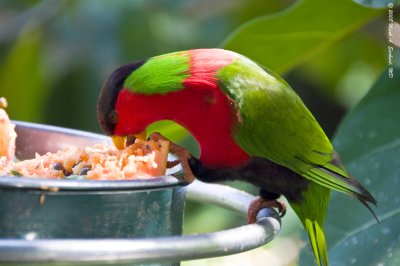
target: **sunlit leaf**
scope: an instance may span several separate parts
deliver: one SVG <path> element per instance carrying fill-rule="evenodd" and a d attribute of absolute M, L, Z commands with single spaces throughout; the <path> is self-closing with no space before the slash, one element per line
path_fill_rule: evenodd
<path fill-rule="evenodd" d="M 344 106 L 348 106 L 353 107 L 358 101 L 371 87 L 387 65 L 387 44 L 374 38 L 370 34 L 363 32 L 359 32 L 320 53 L 319 55 L 309 59 L 300 67 L 296 69 L 296 74 L 302 78 L 308 80 L 314 85 L 321 89 L 329 99 L 336 99 Z M 354 86 L 352 83 L 362 80 Z"/>
<path fill-rule="evenodd" d="M 273 70 L 279 73 L 286 72 L 307 58 L 328 47 L 346 36 L 350 33 L 358 29 L 368 21 L 382 13 L 382 10 L 370 9 L 348 0 L 327 1 L 311 0 L 300 0 L 292 6 L 281 12 L 271 15 L 260 17 L 242 25 L 226 39 L 222 46 L 227 49 L 233 50 L 243 54 L 255 60 Z"/>

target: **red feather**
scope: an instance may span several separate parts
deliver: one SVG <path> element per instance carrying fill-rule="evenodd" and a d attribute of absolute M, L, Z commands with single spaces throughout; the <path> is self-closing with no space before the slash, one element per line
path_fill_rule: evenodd
<path fill-rule="evenodd" d="M 201 49 L 190 51 L 190 76 L 184 82 L 185 89 L 169 93 L 165 95 L 144 95 L 134 94 L 126 89 L 122 90 L 117 100 L 116 107 L 119 119 L 115 129 L 115 134 L 122 135 L 141 131 L 153 122 L 166 119 L 175 121 L 191 132 L 198 142 L 200 147 L 200 161 L 205 165 L 211 167 L 233 167 L 241 165 L 249 160 L 249 155 L 235 143 L 232 137 L 234 127 L 238 120 L 232 100 L 220 90 L 215 74 L 221 68 L 233 62 L 237 55 L 234 53 L 218 49 Z"/>

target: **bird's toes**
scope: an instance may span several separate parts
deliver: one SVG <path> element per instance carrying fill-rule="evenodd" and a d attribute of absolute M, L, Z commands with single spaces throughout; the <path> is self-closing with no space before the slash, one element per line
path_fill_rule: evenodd
<path fill-rule="evenodd" d="M 247 219 L 249 224 L 254 223 L 256 222 L 256 218 L 259 211 L 264 208 L 273 208 L 278 209 L 280 217 L 283 217 L 286 213 L 286 204 L 282 203 L 277 200 L 267 200 L 261 197 L 257 197 L 256 199 L 251 202 L 249 206 L 248 211 Z"/>

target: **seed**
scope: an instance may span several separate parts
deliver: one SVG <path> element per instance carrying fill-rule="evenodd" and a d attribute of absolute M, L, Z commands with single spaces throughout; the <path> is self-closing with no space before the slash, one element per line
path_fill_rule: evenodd
<path fill-rule="evenodd" d="M 65 176 L 69 176 L 73 174 L 73 173 L 65 170 L 64 173 Z"/>
<path fill-rule="evenodd" d="M 53 164 L 51 168 L 51 169 L 59 171 L 63 171 L 64 176 L 68 176 L 72 174 L 73 173 L 66 170 L 61 162 L 57 162 Z"/>
<path fill-rule="evenodd" d="M 79 175 L 87 175 L 88 171 L 92 170 L 91 169 L 91 167 L 90 166 L 86 166 L 84 167 L 80 170 Z"/>
<path fill-rule="evenodd" d="M 61 162 L 57 162 L 53 164 L 51 168 L 54 170 L 61 171 L 65 172 L 65 169 L 62 163 Z"/>
<path fill-rule="evenodd" d="M 126 147 L 127 147 L 135 143 L 136 139 L 136 137 L 134 136 L 128 135 L 126 138 Z"/>

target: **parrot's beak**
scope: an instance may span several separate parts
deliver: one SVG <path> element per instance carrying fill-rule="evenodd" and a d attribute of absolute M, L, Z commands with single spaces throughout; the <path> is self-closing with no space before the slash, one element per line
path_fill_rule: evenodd
<path fill-rule="evenodd" d="M 137 140 L 138 139 L 145 141 L 146 140 L 146 136 L 147 136 L 146 130 L 143 130 L 143 131 L 137 134 L 134 134 L 134 136 Z"/>
<path fill-rule="evenodd" d="M 128 146 L 133 143 L 137 139 L 144 140 L 142 141 L 146 140 L 146 132 L 145 130 L 141 132 L 140 133 L 127 136 L 121 136 L 115 135 L 111 137 L 112 139 L 112 141 L 115 147 L 120 150 L 124 149 L 127 145 L 128 142 Z"/>
<path fill-rule="evenodd" d="M 121 150 L 125 148 L 126 139 L 127 138 L 123 136 L 119 136 L 115 135 L 111 137 L 112 139 L 112 141 L 114 145 L 117 149 Z"/>

